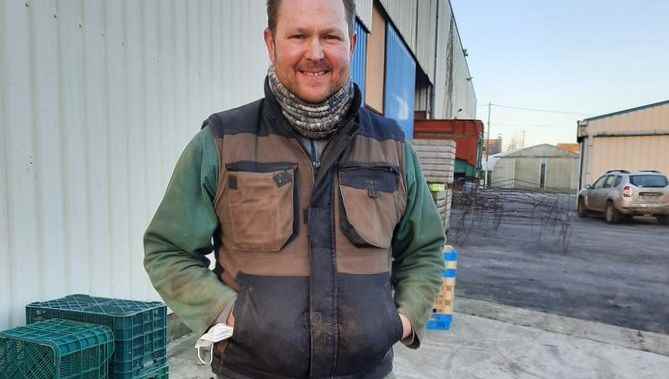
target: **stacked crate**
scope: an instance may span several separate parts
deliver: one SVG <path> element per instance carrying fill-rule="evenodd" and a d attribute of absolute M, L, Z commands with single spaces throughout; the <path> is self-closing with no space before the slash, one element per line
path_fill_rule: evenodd
<path fill-rule="evenodd" d="M 108 378 L 108 368 L 110 359 L 114 350 L 114 342 L 112 330 L 105 326 L 58 319 L 50 319 L 10 330 L 0 332 L 0 378 L 25 379 L 104 379 Z"/>
<path fill-rule="evenodd" d="M 442 287 L 434 305 L 432 317 L 428 322 L 426 326 L 428 330 L 449 330 L 451 326 L 453 315 L 455 292 L 455 283 L 457 272 L 457 266 L 458 252 L 450 246 L 446 245 L 444 249 L 443 256 L 445 264 L 445 268 L 442 275 Z"/>
<path fill-rule="evenodd" d="M 168 373 L 167 350 L 167 313 L 166 306 L 160 302 L 145 302 L 95 297 L 84 295 L 71 295 L 60 299 L 29 304 L 26 308 L 26 318 L 29 325 L 39 321 L 56 318 L 86 322 L 109 327 L 113 332 L 115 343 L 114 353 L 111 359 L 110 368 L 110 377 L 118 379 L 167 378 Z"/>
<path fill-rule="evenodd" d="M 447 232 L 450 215 L 450 208 L 454 178 L 454 174 L 456 154 L 456 144 L 454 140 L 424 139 L 415 139 L 412 143 L 420 163 L 423 174 L 429 184 L 430 190 L 440 215 L 444 231 Z"/>

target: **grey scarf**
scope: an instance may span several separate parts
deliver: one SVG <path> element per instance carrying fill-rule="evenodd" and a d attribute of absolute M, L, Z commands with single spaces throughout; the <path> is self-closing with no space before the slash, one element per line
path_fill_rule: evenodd
<path fill-rule="evenodd" d="M 354 88 L 350 79 L 347 84 L 323 102 L 318 104 L 307 103 L 300 99 L 281 83 L 277 77 L 274 67 L 272 65 L 268 71 L 268 80 L 270 89 L 280 105 L 284 116 L 295 130 L 304 137 L 311 139 L 324 139 L 336 132 L 339 123 L 351 106 L 354 96 Z"/>

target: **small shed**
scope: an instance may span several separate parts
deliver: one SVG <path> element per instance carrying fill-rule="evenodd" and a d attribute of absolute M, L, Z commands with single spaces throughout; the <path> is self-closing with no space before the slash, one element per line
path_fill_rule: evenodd
<path fill-rule="evenodd" d="M 575 192 L 578 184 L 578 155 L 548 144 L 542 144 L 498 155 L 492 173 L 491 186 L 501 188 L 548 191 L 553 192 Z"/>

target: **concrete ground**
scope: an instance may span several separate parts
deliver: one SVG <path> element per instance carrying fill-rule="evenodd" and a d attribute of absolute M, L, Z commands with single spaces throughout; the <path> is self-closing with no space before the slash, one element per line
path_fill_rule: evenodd
<path fill-rule="evenodd" d="M 401 345 L 396 345 L 395 374 L 398 379 L 493 379 L 555 378 L 584 379 L 598 378 L 607 379 L 666 379 L 669 374 L 669 336 L 639 331 L 474 300 L 456 299 L 456 314 L 451 332 L 426 332 L 422 348 L 416 351 L 408 349 Z M 210 368 L 196 364 L 194 349 L 195 336 L 188 335 L 170 344 L 170 377 L 178 379 L 204 379 L 212 377 Z M 473 315 L 479 313 L 489 314 L 492 318 Z"/>
<path fill-rule="evenodd" d="M 636 218 L 632 222 L 616 225 L 607 225 L 602 219 L 591 217 L 582 219 L 574 217 L 569 228 L 568 251 L 564 251 L 557 233 L 553 230 L 516 222 L 512 219 L 502 220 L 498 230 L 481 228 L 469 235 L 466 241 L 457 247 L 461 253 L 458 265 L 456 296 L 482 300 L 631 328 L 669 334 L 669 227 L 660 225 L 652 218 Z M 450 223 L 452 229 L 458 216 L 455 211 Z"/>

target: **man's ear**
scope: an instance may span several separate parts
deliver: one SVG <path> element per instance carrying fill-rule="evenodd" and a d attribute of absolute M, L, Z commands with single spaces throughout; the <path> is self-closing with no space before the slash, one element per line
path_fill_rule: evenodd
<path fill-rule="evenodd" d="M 267 50 L 268 55 L 273 65 L 274 63 L 275 65 L 276 55 L 276 46 L 274 38 L 272 31 L 268 28 L 267 27 L 264 31 L 264 38 Z"/>
<path fill-rule="evenodd" d="M 352 58 L 354 53 L 355 52 L 355 48 L 357 43 L 357 33 L 354 33 L 351 37 L 350 54 Z"/>

